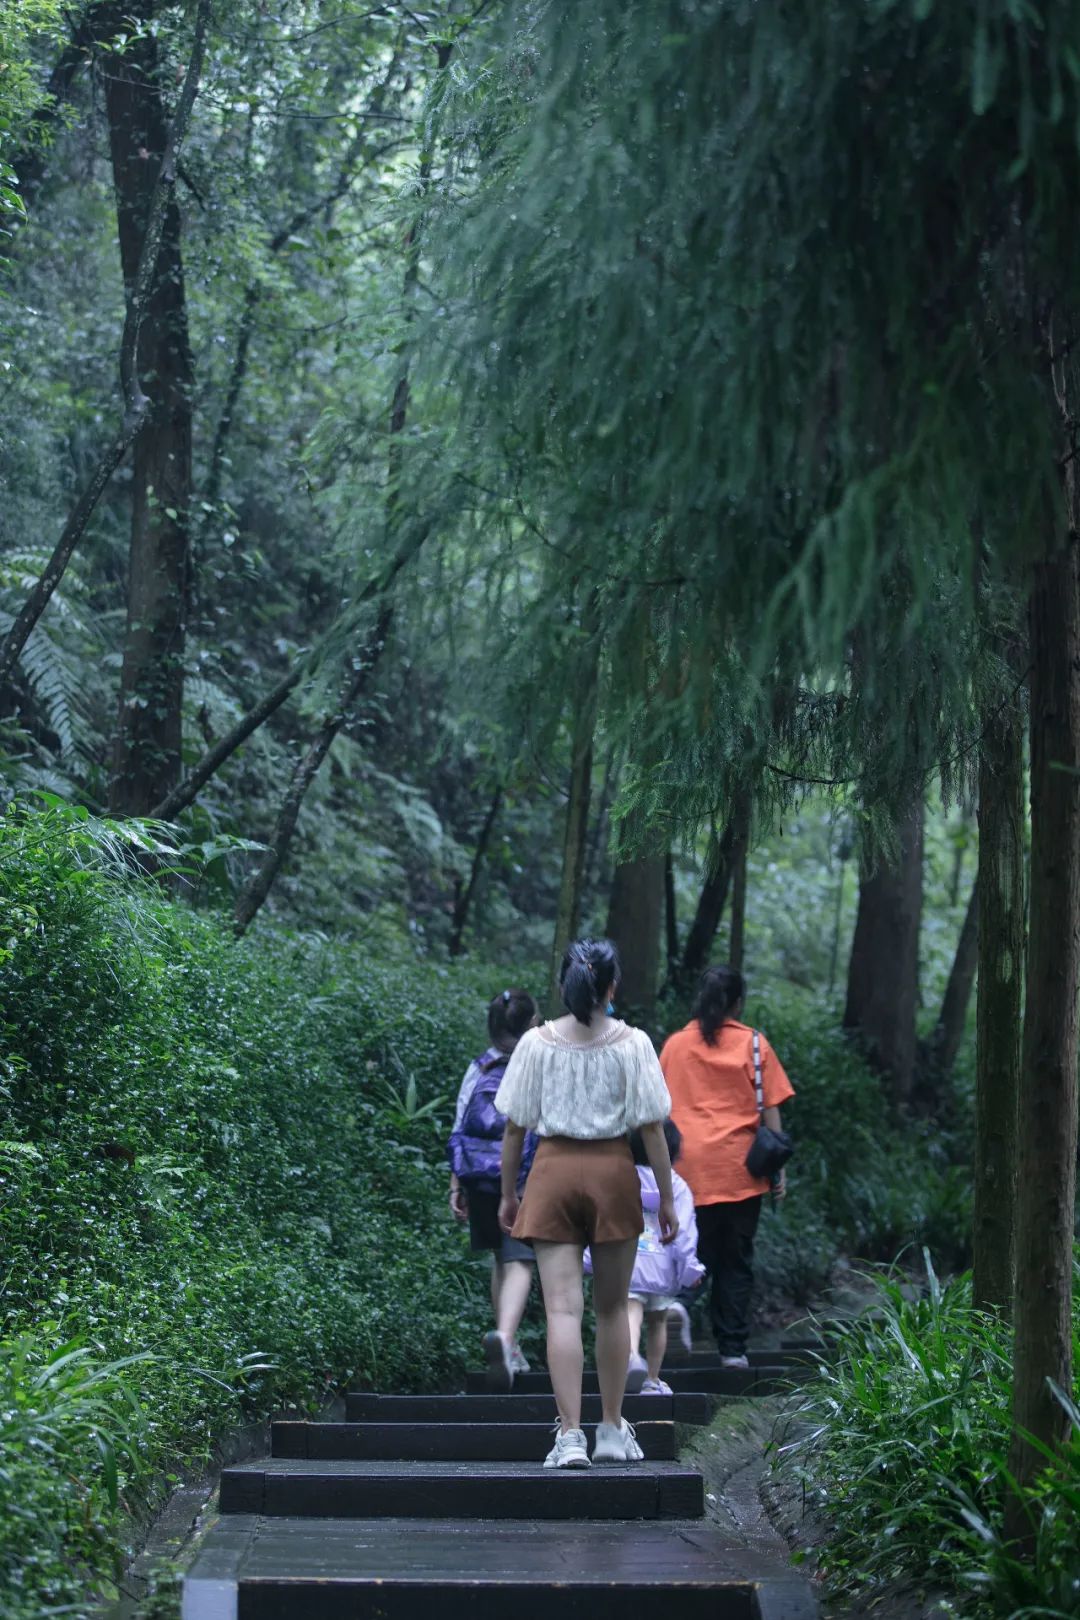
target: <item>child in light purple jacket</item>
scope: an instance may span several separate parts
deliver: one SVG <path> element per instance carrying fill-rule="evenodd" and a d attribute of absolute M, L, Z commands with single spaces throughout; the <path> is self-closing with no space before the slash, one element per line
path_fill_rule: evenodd
<path fill-rule="evenodd" d="M 706 1270 L 697 1258 L 697 1229 L 693 1196 L 687 1183 L 673 1171 L 673 1189 L 679 1229 L 676 1239 L 667 1247 L 661 1242 L 658 1221 L 659 1193 L 638 1132 L 632 1132 L 629 1140 L 640 1179 L 645 1227 L 638 1241 L 638 1251 L 631 1279 L 628 1304 L 631 1344 L 627 1391 L 639 1388 L 641 1393 L 671 1394 L 670 1388 L 659 1376 L 667 1347 L 669 1310 L 682 1290 L 699 1285 Z M 681 1149 L 681 1134 L 671 1119 L 665 1122 L 664 1131 L 673 1166 Z M 639 1347 L 643 1320 L 646 1328 L 646 1356 L 642 1357 Z"/>
<path fill-rule="evenodd" d="M 685 1289 L 696 1287 L 705 1275 L 705 1268 L 697 1259 L 698 1234 L 693 1196 L 687 1183 L 673 1170 L 672 1181 L 679 1231 L 674 1241 L 666 1246 L 660 1236 L 658 1213 L 660 1198 L 656 1180 L 649 1166 L 640 1132 L 632 1130 L 629 1139 L 640 1182 L 644 1222 L 630 1284 L 628 1304 L 631 1348 L 626 1393 L 671 1394 L 671 1388 L 658 1376 L 667 1349 L 669 1309 L 677 1304 L 675 1296 Z M 673 1166 L 681 1149 L 681 1134 L 671 1118 L 663 1127 Z M 646 1357 L 639 1352 L 642 1324 L 646 1325 Z M 585 1250 L 584 1271 L 591 1274 L 591 1255 Z"/>

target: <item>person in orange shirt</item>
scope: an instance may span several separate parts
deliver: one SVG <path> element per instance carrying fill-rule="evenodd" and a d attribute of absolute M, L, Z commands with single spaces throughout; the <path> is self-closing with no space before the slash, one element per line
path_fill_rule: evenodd
<path fill-rule="evenodd" d="M 759 1123 L 755 1086 L 753 1030 L 741 1021 L 745 987 L 742 975 L 728 966 L 707 968 L 700 982 L 690 1023 L 667 1039 L 659 1058 L 672 1101 L 671 1115 L 683 1136 L 680 1171 L 693 1193 L 699 1233 L 698 1256 L 711 1276 L 711 1318 L 722 1365 L 747 1366 L 746 1350 L 753 1281 L 753 1244 L 764 1195 L 770 1191 L 770 1181 L 750 1176 L 745 1161 Z M 794 1095 L 793 1087 L 767 1040 L 759 1034 L 765 1125 L 780 1130 L 780 1105 Z M 781 1197 L 786 1189 L 782 1170 L 772 1192 Z"/>

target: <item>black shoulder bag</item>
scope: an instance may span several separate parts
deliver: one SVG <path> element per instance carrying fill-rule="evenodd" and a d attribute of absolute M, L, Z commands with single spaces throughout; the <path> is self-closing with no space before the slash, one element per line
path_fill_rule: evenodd
<path fill-rule="evenodd" d="M 795 1148 L 787 1131 L 775 1131 L 764 1123 L 764 1103 L 761 1053 L 759 1032 L 755 1029 L 752 1034 L 755 1093 L 759 1118 L 759 1123 L 745 1161 L 748 1172 L 756 1178 L 766 1178 L 775 1182 L 782 1168 L 792 1156 Z"/>

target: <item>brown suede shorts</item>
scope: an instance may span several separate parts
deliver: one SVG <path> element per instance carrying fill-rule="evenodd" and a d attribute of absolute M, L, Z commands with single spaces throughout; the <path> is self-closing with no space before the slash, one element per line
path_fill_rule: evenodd
<path fill-rule="evenodd" d="M 585 1245 L 637 1238 L 643 1229 L 640 1183 L 626 1137 L 597 1140 L 551 1137 L 540 1140 L 513 1231 L 513 1238 L 526 1242 L 545 1241 Z"/>

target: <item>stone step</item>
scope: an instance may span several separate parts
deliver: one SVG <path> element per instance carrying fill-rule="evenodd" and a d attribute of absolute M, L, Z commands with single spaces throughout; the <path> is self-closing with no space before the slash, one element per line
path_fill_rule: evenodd
<path fill-rule="evenodd" d="M 395 1517 L 474 1519 L 584 1520 L 700 1518 L 704 1511 L 703 1475 L 672 1461 L 600 1466 L 581 1470 L 554 1470 L 530 1463 L 485 1463 L 279 1459 L 271 1458 L 224 1469 L 221 1477 L 220 1508 L 222 1513 L 349 1519 Z"/>
<path fill-rule="evenodd" d="M 703 1523 L 540 1523 L 395 1520 L 266 1519 L 253 1514 L 222 1518 L 209 1532 L 184 1584 L 183 1620 L 329 1620 L 432 1620 L 432 1616 L 466 1616 L 474 1620 L 631 1620 L 634 1616 L 670 1614 L 681 1620 L 816 1620 L 816 1605 L 809 1583 Z"/>
<path fill-rule="evenodd" d="M 316 1422 L 281 1420 L 274 1422 L 271 1431 L 271 1454 L 276 1458 L 315 1459 L 470 1461 L 515 1461 L 542 1462 L 553 1442 L 553 1423 L 474 1423 Z M 675 1460 L 676 1453 L 673 1421 L 647 1421 L 636 1425 L 636 1435 L 648 1460 Z M 591 1450 L 594 1434 L 592 1425 L 586 1428 Z"/>
<path fill-rule="evenodd" d="M 676 1394 L 695 1392 L 733 1397 L 770 1395 L 790 1387 L 795 1375 L 793 1369 L 773 1367 L 725 1368 L 716 1365 L 711 1368 L 691 1365 L 666 1367 L 662 1376 Z M 551 1384 L 548 1372 L 539 1370 L 519 1374 L 514 1378 L 513 1393 L 525 1396 L 551 1393 Z M 471 1370 L 466 1375 L 466 1393 L 482 1394 L 487 1386 L 485 1370 Z M 586 1369 L 583 1380 L 583 1391 L 596 1394 L 598 1383 L 596 1370 Z M 664 1399 L 657 1396 L 639 1396 L 640 1400 Z"/>
<path fill-rule="evenodd" d="M 355 1391 L 346 1396 L 346 1417 L 349 1422 L 437 1423 L 533 1422 L 551 1424 L 557 1415 L 551 1393 L 496 1395 L 387 1395 Z M 718 1399 L 710 1393 L 692 1392 L 665 1396 L 630 1396 L 624 1401 L 623 1414 L 631 1422 L 670 1421 L 699 1425 L 711 1422 Z M 585 1425 L 598 1422 L 601 1415 L 599 1395 L 585 1394 L 582 1406 L 582 1418 Z"/>
<path fill-rule="evenodd" d="M 750 1366 L 758 1368 L 799 1368 L 816 1366 L 817 1360 L 815 1353 L 805 1347 L 801 1348 L 751 1349 L 747 1353 Z M 681 1344 L 671 1336 L 664 1366 L 695 1367 L 706 1369 L 719 1369 L 722 1363 L 715 1349 L 694 1349 L 688 1354 L 683 1351 Z"/>

